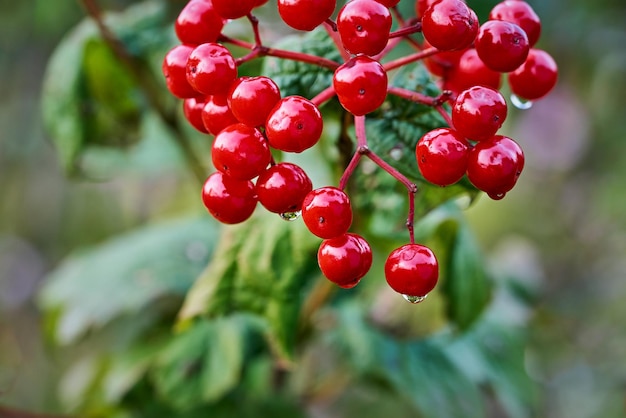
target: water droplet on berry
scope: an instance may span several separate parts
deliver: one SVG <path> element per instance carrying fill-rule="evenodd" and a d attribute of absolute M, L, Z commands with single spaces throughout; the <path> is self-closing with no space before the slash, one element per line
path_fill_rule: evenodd
<path fill-rule="evenodd" d="M 505 197 L 506 193 L 488 193 L 488 195 L 491 199 L 496 200 L 501 200 Z"/>
<path fill-rule="evenodd" d="M 420 296 L 416 296 L 406 295 L 404 294 L 402 295 L 405 300 L 413 304 L 417 304 L 423 301 L 427 298 L 428 295 Z"/>
<path fill-rule="evenodd" d="M 293 221 L 297 219 L 301 216 L 301 211 L 296 211 L 292 212 L 285 212 L 280 214 L 281 219 L 282 219 L 289 222 Z"/>
<path fill-rule="evenodd" d="M 524 99 L 512 93 L 511 97 L 511 101 L 513 105 L 517 108 L 521 110 L 526 110 L 530 109 L 533 105 L 533 101 Z"/>

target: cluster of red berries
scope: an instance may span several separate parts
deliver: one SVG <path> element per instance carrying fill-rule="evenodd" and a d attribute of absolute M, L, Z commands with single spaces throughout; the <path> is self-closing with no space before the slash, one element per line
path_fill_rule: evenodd
<path fill-rule="evenodd" d="M 308 229 L 323 240 L 318 251 L 318 262 L 323 275 L 345 289 L 356 285 L 372 265 L 372 248 L 362 236 L 349 232 L 353 215 L 350 200 L 344 189 L 360 158 L 367 157 L 408 187 L 410 202 L 407 224 L 411 241 L 392 252 L 385 263 L 385 275 L 389 285 L 413 304 L 422 300 L 435 286 L 439 276 L 437 259 L 430 249 L 413 241 L 413 201 L 418 187 L 367 147 L 365 116 L 381 107 L 389 93 L 436 108 L 451 126 L 426 133 L 417 143 L 416 154 L 419 169 L 425 179 L 439 186 L 451 185 L 467 175 L 473 185 L 498 200 L 515 185 L 524 164 L 523 151 L 512 139 L 495 134 L 507 116 L 507 103 L 499 91 L 502 73 L 507 73 L 511 92 L 523 99 L 534 100 L 546 94 L 556 83 L 556 65 L 546 52 L 531 48 L 539 37 L 540 21 L 532 9 L 524 0 L 504 0 L 493 9 L 488 22 L 479 27 L 477 15 L 461 0 L 416 0 L 416 18 L 404 19 L 396 7 L 400 0 L 349 0 L 332 20 L 337 0 L 278 0 L 278 13 L 285 23 L 296 30 L 309 31 L 322 26 L 333 40 L 345 61 L 341 63 L 304 53 L 270 48 L 262 44 L 258 20 L 251 12 L 268 0 L 190 0 L 176 19 L 175 30 L 180 43 L 166 54 L 162 68 L 170 93 L 184 100 L 184 116 L 199 131 L 213 135 L 212 158 L 216 171 L 207 178 L 202 191 L 203 203 L 213 216 L 225 224 L 241 223 L 251 216 L 258 204 L 290 221 L 301 215 Z M 292 163 L 275 161 L 272 150 L 300 153 L 314 146 L 321 137 L 324 123 L 318 106 L 335 97 L 354 118 L 357 143 L 355 153 L 338 186 L 314 188 L 304 169 Z M 238 77 L 238 65 L 264 55 L 319 65 L 333 71 L 333 83 L 312 99 L 294 95 L 283 97 L 277 84 L 268 76 Z M 389 85 L 387 72 L 423 59 L 428 69 L 440 78 L 444 93 L 435 98 Z M 245 17 L 251 22 L 255 44 L 223 35 L 222 30 L 229 20 Z M 415 53 L 392 61 L 382 60 L 402 40 L 415 47 Z M 248 55 L 235 58 L 225 44 L 249 49 Z M 449 101 L 453 110 L 449 116 L 445 108 Z M 411 37 L 421 31 L 424 38 Z M 395 18 L 398 29 L 391 30 Z"/>

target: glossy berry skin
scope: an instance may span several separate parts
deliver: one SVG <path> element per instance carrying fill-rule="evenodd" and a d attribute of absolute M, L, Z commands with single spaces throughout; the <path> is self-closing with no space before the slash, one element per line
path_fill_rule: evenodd
<path fill-rule="evenodd" d="M 518 144 L 513 140 L 505 136 L 497 135 L 490 139 L 477 143 L 469 154 L 467 175 L 471 183 L 480 190 L 485 192 L 494 200 L 502 199 L 506 193 L 514 187 L 522 171 L 524 164 L 524 154 Z"/>
<path fill-rule="evenodd" d="M 257 203 L 257 198 L 254 185 L 251 181 L 235 179 L 218 171 L 210 175 L 205 182 L 202 191 L 202 200 L 207 210 L 219 221 L 226 224 L 234 224 L 242 222 L 248 219 L 254 211 Z"/>
<path fill-rule="evenodd" d="M 528 38 L 523 29 L 516 24 L 504 21 L 494 20 L 485 22 L 480 28 L 476 39 L 475 46 L 479 57 L 484 62 L 486 66 L 495 71 L 504 72 L 511 72 L 524 63 L 529 51 L 529 45 Z"/>
<path fill-rule="evenodd" d="M 421 137 L 416 146 L 416 158 L 420 172 L 425 179 L 431 183 L 440 186 L 447 186 L 455 183 L 463 177 L 467 169 L 467 164 L 470 146 L 466 139 L 451 128 L 439 128 L 428 132 Z"/>
<path fill-rule="evenodd" d="M 236 80 L 232 85 L 228 95 L 228 103 L 232 113 L 241 122 L 252 127 L 256 127 L 263 126 L 270 112 L 275 105 L 280 100 L 281 96 L 279 88 L 271 78 L 263 76 L 258 76 L 254 77 L 242 77 Z"/>
<path fill-rule="evenodd" d="M 444 81 L 444 88 L 449 89 L 457 93 L 457 94 L 473 86 L 480 85 L 486 86 L 498 90 L 502 83 L 502 74 L 487 67 L 479 57 L 475 48 L 470 48 L 462 54 L 456 66 L 448 73 L 448 77 Z"/>
<path fill-rule="evenodd" d="M 424 14 L 427 9 L 435 3 L 439 1 L 440 0 L 416 0 L 415 3 L 415 8 L 416 16 L 419 18 L 423 17 Z"/>
<path fill-rule="evenodd" d="M 234 59 L 228 49 L 220 44 L 214 43 L 206 43 L 198 46 L 191 52 L 188 59 L 186 69 L 186 76 L 189 83 L 195 90 L 205 95 L 224 94 L 229 90 L 230 86 L 237 76 L 237 67 Z"/>
<path fill-rule="evenodd" d="M 522 98 L 529 100 L 536 100 L 546 95 L 553 89 L 556 84 L 558 76 L 558 68 L 556 63 L 552 57 L 545 51 L 531 48 L 525 62 L 514 71 L 508 74 L 509 85 L 513 93 Z"/>
<path fill-rule="evenodd" d="M 372 56 L 381 52 L 387 44 L 392 24 L 392 19 L 391 14 L 388 8 L 376 0 L 352 0 L 344 5 L 339 12 L 337 19 L 337 27 L 342 43 L 346 50 L 352 54 L 363 54 Z"/>
<path fill-rule="evenodd" d="M 212 148 L 212 160 L 215 167 L 220 171 L 234 178 L 245 180 L 253 179 L 263 172 L 270 163 L 271 157 L 269 147 L 266 140 L 259 130 L 240 123 L 226 127 L 215 136 Z"/>
<path fill-rule="evenodd" d="M 388 257 L 385 264 L 385 273 L 386 281 L 393 290 L 403 295 L 418 297 L 423 297 L 433 290 L 438 281 L 439 273 L 439 269 L 438 262 L 433 252 L 428 247 L 418 244 L 406 244 L 392 251 Z"/>
<path fill-rule="evenodd" d="M 225 19 L 236 19 L 248 15 L 257 4 L 257 0 L 211 0 L 214 8 L 217 13 Z"/>
<path fill-rule="evenodd" d="M 205 106 L 205 97 L 198 97 L 196 98 L 188 98 L 183 101 L 183 112 L 186 119 L 194 128 L 200 132 L 205 133 L 209 133 L 203 122 L 202 115 L 203 110 Z"/>
<path fill-rule="evenodd" d="M 325 240 L 320 245 L 317 256 L 320 269 L 326 278 L 332 282 L 343 288 L 351 288 L 357 285 L 361 279 L 369 270 L 372 264 L 372 251 L 370 246 L 364 238 L 356 234 L 351 233 L 347 233 L 337 237 Z"/>
<path fill-rule="evenodd" d="M 481 86 L 474 86 L 460 93 L 457 97 L 453 106 L 451 115 L 454 127 L 459 133 L 469 139 L 476 141 L 486 140 L 494 136 L 505 120 L 508 112 L 506 101 L 500 92 L 492 88 Z"/>
<path fill-rule="evenodd" d="M 278 11 L 282 19 L 286 24 L 295 29 L 305 31 L 311 31 L 321 24 L 333 14 L 336 6 L 336 0 L 278 0 Z"/>
<path fill-rule="evenodd" d="M 312 182 L 308 176 L 301 167 L 295 164 L 286 162 L 283 162 L 272 166 L 260 174 L 256 182 L 257 195 L 260 202 L 268 211 L 281 214 L 281 213 L 296 212 L 301 210 L 303 201 L 306 195 L 312 191 Z"/>
<path fill-rule="evenodd" d="M 211 96 L 207 96 L 206 102 L 201 115 L 203 123 L 208 132 L 213 135 L 217 135 L 221 130 L 231 125 L 238 123 L 238 121 L 231 112 L 228 106 L 226 95 L 213 95 Z"/>
<path fill-rule="evenodd" d="M 541 24 L 540 19 L 531 6 L 526 1 L 520 0 L 504 0 L 496 5 L 491 11 L 489 15 L 489 20 L 500 20 L 514 23 L 521 27 L 526 33 L 531 47 L 536 43 L 540 36 L 541 30 Z"/>
<path fill-rule="evenodd" d="M 425 38 L 430 44 L 440 50 L 455 50 L 467 48 L 471 45 L 475 38 L 479 27 L 478 19 L 474 11 L 467 6 L 462 0 L 442 0 L 433 4 L 425 10 L 422 19 L 422 31 Z"/>
<path fill-rule="evenodd" d="M 187 80 L 186 73 L 186 69 L 187 61 L 194 48 L 187 45 L 177 45 L 170 50 L 165 56 L 162 65 L 162 71 L 166 81 L 166 86 L 171 93 L 178 98 L 183 99 L 202 95 L 192 87 Z"/>
<path fill-rule="evenodd" d="M 302 204 L 302 217 L 305 224 L 311 233 L 321 238 L 326 239 L 334 238 L 347 232 L 352 222 L 352 212 L 350 200 L 346 194 L 338 188 L 332 186 L 328 186 L 312 190 L 305 197 Z"/>
<path fill-rule="evenodd" d="M 320 112 L 316 105 L 304 97 L 298 96 L 289 96 L 280 100 L 272 110 L 269 115 L 266 122 L 265 130 L 270 146 L 281 151 L 299 153 L 315 145 L 320 139 L 323 129 L 323 120 Z"/>
<path fill-rule="evenodd" d="M 366 56 L 360 55 L 350 59 L 350 60 L 338 67 L 333 76 L 333 84 L 339 100 L 342 106 L 349 112 L 356 116 L 361 116 L 371 112 L 379 108 L 385 100 L 387 92 L 388 82 L 387 74 L 382 65 L 378 61 Z"/>
<path fill-rule="evenodd" d="M 190 0 L 180 13 L 175 22 L 175 32 L 181 43 L 191 45 L 198 45 L 203 43 L 216 42 L 224 25 L 224 19 L 214 11 L 212 1 L 202 0 Z"/>

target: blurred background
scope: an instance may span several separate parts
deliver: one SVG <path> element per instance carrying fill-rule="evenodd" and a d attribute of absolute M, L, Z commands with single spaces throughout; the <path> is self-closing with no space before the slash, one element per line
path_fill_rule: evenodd
<path fill-rule="evenodd" d="M 560 66 L 560 79 L 555 92 L 526 111 L 512 111 L 504 130 L 519 141 L 526 153 L 526 167 L 517 188 L 498 203 L 483 197 L 466 213 L 493 268 L 515 268 L 537 288 L 538 302 L 530 314 L 528 330 L 530 344 L 525 355 L 527 372 L 543 391 L 540 417 L 557 418 L 623 417 L 626 400 L 626 145 L 626 47 L 626 3 L 622 0 L 529 1 L 544 22 L 539 46 L 552 54 Z M 113 178 L 69 179 L 58 161 L 57 152 L 42 127 L 40 100 L 42 80 L 48 59 L 61 38 L 84 17 L 84 12 L 74 0 L 25 0 L 18 2 L 0 0 L 0 403 L 37 411 L 59 411 L 56 384 L 63 365 L 49 354 L 36 296 L 44 278 L 69 253 L 141 224 L 151 217 L 168 217 L 192 206 L 196 195 L 195 184 L 181 161 L 148 164 L 146 170 L 128 170 Z M 133 1 L 101 1 L 107 10 L 121 10 Z M 475 6 L 486 11 L 497 2 L 490 0 Z"/>

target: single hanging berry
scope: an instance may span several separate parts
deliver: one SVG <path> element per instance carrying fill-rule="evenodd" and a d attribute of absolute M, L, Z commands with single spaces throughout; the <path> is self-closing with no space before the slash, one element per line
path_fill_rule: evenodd
<path fill-rule="evenodd" d="M 346 110 L 356 116 L 362 116 L 377 109 L 384 103 L 387 94 L 388 80 L 387 74 L 382 65 L 377 61 L 367 56 L 359 55 L 351 59 L 336 69 L 333 78 L 333 84 L 339 101 Z"/>
<path fill-rule="evenodd" d="M 252 214 L 257 204 L 257 197 L 254 185 L 251 181 L 235 179 L 219 171 L 210 175 L 207 179 L 202 190 L 202 200 L 207 210 L 219 221 L 226 224 L 233 224 L 240 223 L 248 219 Z"/>
<path fill-rule="evenodd" d="M 372 264 L 372 251 L 370 246 L 364 238 L 359 235 L 351 233 L 347 233 L 337 237 L 325 240 L 320 245 L 317 256 L 320 269 L 326 278 L 332 282 L 343 288 L 351 288 L 357 285 L 361 279 L 369 270 Z"/>
<path fill-rule="evenodd" d="M 225 22 L 223 18 L 215 11 L 213 6 L 212 1 L 200 0 L 190 0 L 180 13 L 175 22 L 175 31 L 177 36 L 181 43 L 191 45 L 197 45 L 212 42 L 216 42 L 220 35 Z"/>
<path fill-rule="evenodd" d="M 304 198 L 312 189 L 312 182 L 308 176 L 301 167 L 295 164 L 286 162 L 283 162 L 272 166 L 260 174 L 256 182 L 256 188 L 259 201 L 268 211 L 279 214 L 294 213 L 301 211 Z"/>
<path fill-rule="evenodd" d="M 282 19 L 286 24 L 295 29 L 305 31 L 311 31 L 323 23 L 330 18 L 334 11 L 336 6 L 336 0 L 278 0 L 278 11 Z"/>
<path fill-rule="evenodd" d="M 228 91 L 232 83 L 237 78 L 237 67 L 234 59 L 229 50 L 220 44 L 214 43 L 206 43 L 198 46 L 191 52 L 187 61 L 186 68 L 186 76 L 189 83 L 195 90 L 205 95 L 224 94 Z"/>
<path fill-rule="evenodd" d="M 475 39 L 479 26 L 478 19 L 475 12 L 471 9 L 461 0 L 440 0 L 429 7 L 425 10 L 422 19 L 422 31 L 425 38 L 431 45 L 440 50 L 446 51 L 463 49 L 469 47 Z"/>
<path fill-rule="evenodd" d="M 331 186 L 327 186 L 312 190 L 306 195 L 302 204 L 302 217 L 304 222 L 311 233 L 321 238 L 328 239 L 341 235 L 347 232 L 352 223 L 352 210 L 350 201 L 345 192 L 338 188 Z"/>
<path fill-rule="evenodd" d="M 345 4 L 339 12 L 337 19 L 337 28 L 344 47 L 349 52 L 354 55 L 363 54 L 372 56 L 381 52 L 387 44 L 392 24 L 392 18 L 389 9 L 378 1 L 374 0 L 352 0 Z"/>
<path fill-rule="evenodd" d="M 438 262 L 433 252 L 428 247 L 418 244 L 406 244 L 392 251 L 388 257 L 385 264 L 385 273 L 386 281 L 393 290 L 403 295 L 407 300 L 416 302 L 422 300 L 427 294 L 433 290 L 438 281 L 439 273 Z"/>
<path fill-rule="evenodd" d="M 484 23 L 480 28 L 475 44 L 476 50 L 480 59 L 484 62 L 486 66 L 495 71 L 502 72 L 510 72 L 514 70 L 524 63 L 529 51 L 529 43 L 527 35 L 521 27 L 513 23 L 504 21 L 492 20 Z"/>
<path fill-rule="evenodd" d="M 186 72 L 186 67 L 188 59 L 194 48 L 187 45 L 177 45 L 170 50 L 165 56 L 162 65 L 162 71 L 166 81 L 166 85 L 171 94 L 178 98 L 182 99 L 200 96 L 202 94 L 194 89 L 187 79 Z"/>
<path fill-rule="evenodd" d="M 278 102 L 271 111 L 267 119 L 265 126 L 265 132 L 269 142 L 270 146 L 281 151 L 299 153 L 314 146 L 319 140 L 322 134 L 323 128 L 323 120 L 320 112 L 316 105 L 306 98 L 299 96 L 288 96 Z"/>
<path fill-rule="evenodd" d="M 558 70 L 557 65 L 553 58 L 547 52 L 537 49 L 531 49 L 525 62 L 514 71 L 508 74 L 508 79 L 511 90 L 518 97 L 528 100 L 536 100 L 546 95 L 553 89 L 556 84 L 558 76 Z"/>
<path fill-rule="evenodd" d="M 246 77 L 241 77 L 234 81 L 227 96 L 229 107 L 233 115 L 241 122 L 252 127 L 260 127 L 264 125 L 268 115 L 277 102 L 280 100 L 281 96 L 279 88 L 271 78 L 264 76 Z"/>
<path fill-rule="evenodd" d="M 469 139 L 476 141 L 484 140 L 493 137 L 503 124 L 506 118 L 508 110 L 505 99 L 500 92 L 489 87 L 479 86 L 474 86 L 460 93 L 454 103 L 451 116 L 454 127 L 459 133 Z"/>
<path fill-rule="evenodd" d="M 440 186 L 447 186 L 456 183 L 465 175 L 470 147 L 468 141 L 461 135 L 454 130 L 449 128 L 438 128 L 424 134 L 417 143 L 416 150 L 416 158 L 419 170 L 423 177 L 431 183 Z"/>
<path fill-rule="evenodd" d="M 517 24 L 526 32 L 530 46 L 533 47 L 540 37 L 541 29 L 541 24 L 540 19 L 531 6 L 526 1 L 520 0 L 505 0 L 496 5 L 491 11 L 489 15 L 489 20 L 499 20 L 506 21 Z"/>
<path fill-rule="evenodd" d="M 229 126 L 220 131 L 215 137 L 212 148 L 212 160 L 215 167 L 220 171 L 231 177 L 243 180 L 250 180 L 256 177 L 264 171 L 270 163 L 271 157 L 269 147 L 266 140 L 262 134 L 258 129 L 240 123 Z"/>

